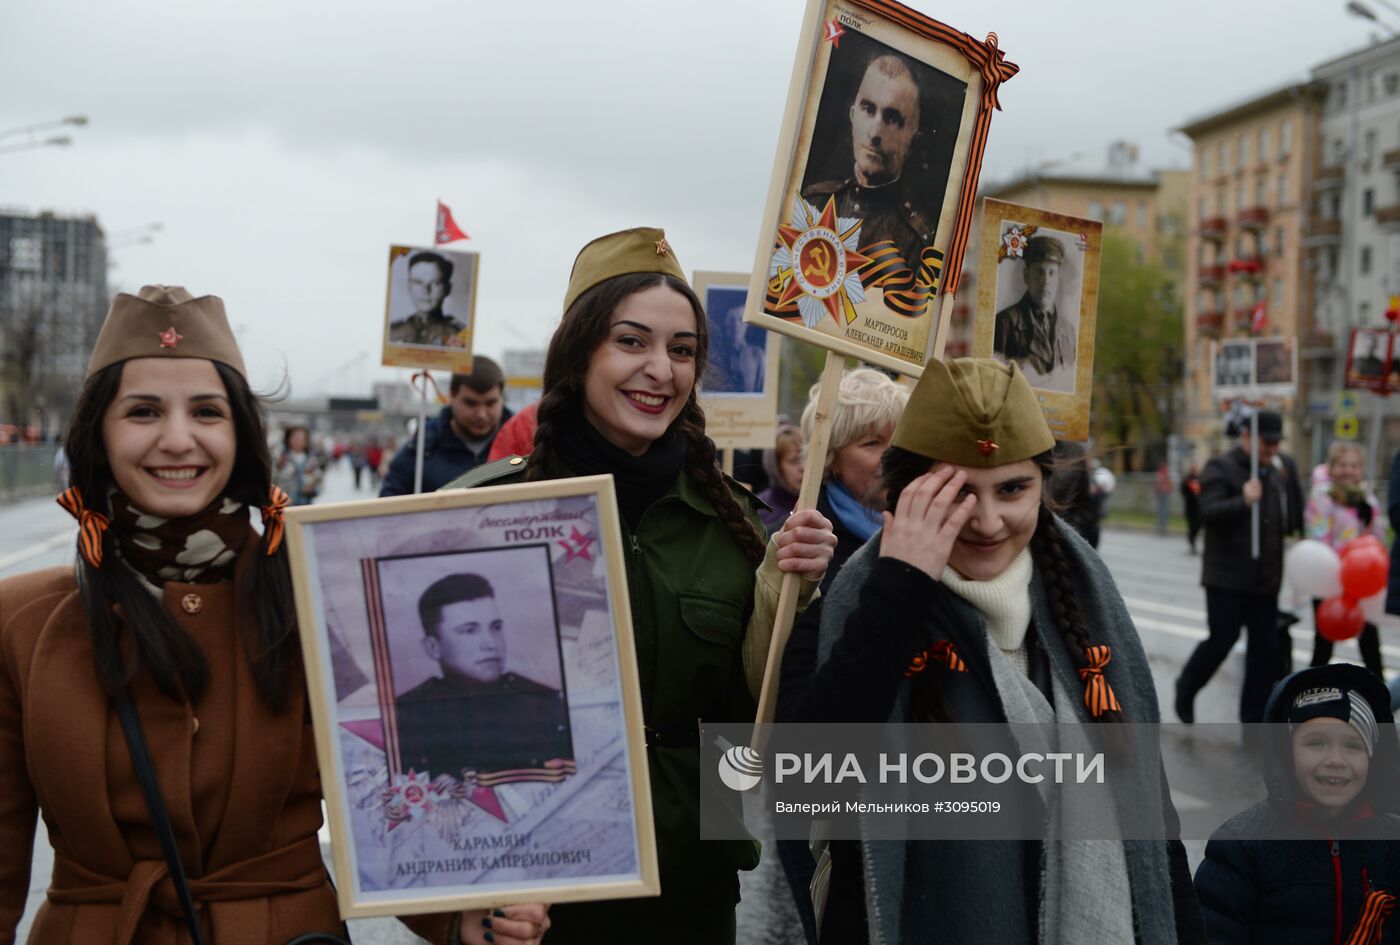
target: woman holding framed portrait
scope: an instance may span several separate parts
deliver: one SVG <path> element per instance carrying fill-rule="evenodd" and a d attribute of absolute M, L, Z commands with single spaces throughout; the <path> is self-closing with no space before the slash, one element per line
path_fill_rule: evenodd
<path fill-rule="evenodd" d="M 1098 557 L 1052 510 L 1046 486 L 1054 470 L 1053 439 L 1034 391 L 1018 368 L 988 358 L 930 362 L 914 390 L 880 464 L 886 499 L 881 528 L 846 564 L 823 601 L 816 670 L 809 681 L 804 722 L 1011 723 L 1040 731 L 1050 726 L 1091 725 L 1114 745 L 1113 725 L 1159 721 L 1154 683 L 1139 639 L 1112 578 Z M 1158 760 L 1136 765 L 1112 797 L 1088 800 L 1067 791 L 1045 797 L 1029 819 L 1045 832 L 1038 839 L 833 841 L 817 871 L 830 885 L 816 893 L 821 941 L 912 941 L 932 927 L 947 941 L 1198 942 L 1204 939 L 1185 854 Z M 1111 826 L 1086 841 L 1063 825 L 1087 820 Z M 1140 830 L 1150 821 L 1156 841 L 1122 841 L 1125 822 Z"/>
<path fill-rule="evenodd" d="M 115 298 L 98 338 L 68 432 L 69 486 L 58 502 L 78 520 L 78 567 L 49 569 L 0 581 L 0 940 L 12 941 L 26 903 L 37 814 L 42 813 L 55 863 L 51 887 L 32 924 L 30 943 L 200 943 L 232 945 L 343 940 L 345 933 L 320 847 L 321 789 L 299 650 L 282 517 L 289 497 L 274 486 L 261 402 L 253 392 L 221 301 L 176 287 L 150 286 Z M 521 905 L 502 911 L 416 917 L 405 922 L 434 943 L 536 943 L 549 924 L 544 905 Z M 252 510 L 260 510 L 264 530 L 252 527 Z"/>
<path fill-rule="evenodd" d="M 645 938 L 708 945 L 734 941 L 739 870 L 757 866 L 757 845 L 751 841 L 701 841 L 699 817 L 699 722 L 752 720 L 768 649 L 782 571 L 803 573 L 802 605 L 810 599 L 833 554 L 833 526 L 815 510 L 796 511 L 766 545 L 752 494 L 720 472 L 695 391 L 707 363 L 708 335 L 704 310 L 661 230 L 640 228 L 603 236 L 585 246 L 574 263 L 561 322 L 548 348 L 533 452 L 471 471 L 448 488 L 607 473 L 613 475 L 626 543 L 626 568 L 640 676 L 662 893 L 659 897 L 554 906 L 549 942 L 576 943 Z"/>

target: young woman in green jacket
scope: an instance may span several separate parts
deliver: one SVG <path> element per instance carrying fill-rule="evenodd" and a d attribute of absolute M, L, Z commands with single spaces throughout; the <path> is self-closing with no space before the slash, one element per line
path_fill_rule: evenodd
<path fill-rule="evenodd" d="M 803 604 L 815 590 L 836 546 L 831 524 L 814 510 L 796 512 L 767 544 L 753 495 L 721 473 L 696 395 L 696 381 L 705 371 L 708 335 L 704 311 L 661 230 L 639 228 L 605 236 L 585 246 L 573 266 L 561 323 L 548 348 L 533 451 L 527 463 L 517 456 L 470 472 L 448 487 L 609 473 L 613 475 L 624 533 L 627 574 L 642 694 L 662 891 L 656 898 L 554 906 L 549 943 L 649 940 L 710 945 L 735 941 L 736 871 L 757 865 L 755 843 L 699 839 L 699 722 L 752 720 L 767 652 L 781 571 L 802 572 Z"/>

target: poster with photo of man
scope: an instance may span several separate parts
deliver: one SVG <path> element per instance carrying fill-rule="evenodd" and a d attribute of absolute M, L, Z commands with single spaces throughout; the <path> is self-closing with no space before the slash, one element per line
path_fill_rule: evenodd
<path fill-rule="evenodd" d="M 430 248 L 393 245 L 389 252 L 382 357 L 383 365 L 442 369 L 460 373 L 470 373 L 472 360 L 472 341 L 479 258 L 479 254 Z"/>
<path fill-rule="evenodd" d="M 705 308 L 709 329 L 709 362 L 704 376 L 699 379 L 699 398 L 706 415 L 706 431 L 720 449 L 772 448 L 776 432 L 779 338 L 742 320 L 748 292 L 748 274 L 696 271 L 691 281 Z"/>
<path fill-rule="evenodd" d="M 655 895 L 659 889 L 643 719 L 618 513 L 611 477 L 596 476 L 297 508 L 287 514 L 287 540 L 341 912 L 345 917 L 410 914 L 530 901 L 565 901 Z"/>
<path fill-rule="evenodd" d="M 1393 335 L 1387 329 L 1357 328 L 1352 330 L 1349 345 L 1344 387 L 1352 389 L 1362 389 L 1382 392 L 1394 385 L 1388 384 L 1393 354 Z"/>
<path fill-rule="evenodd" d="M 983 201 L 978 293 L 973 354 L 1015 364 L 1040 396 L 1048 422 L 1058 439 L 1085 441 L 1088 433 L 1102 229 L 1099 222 L 988 199 Z"/>
<path fill-rule="evenodd" d="M 1252 338 L 1254 346 L 1254 382 L 1256 392 L 1261 396 L 1286 397 L 1294 396 L 1296 391 L 1296 349 L 1290 336 Z"/>
<path fill-rule="evenodd" d="M 990 122 L 989 98 L 983 94 L 988 78 L 998 83 L 1016 73 L 995 48 L 911 11 L 895 21 L 882 6 L 851 0 L 809 0 L 745 312 L 747 322 L 917 377 L 934 341 L 938 296 L 946 274 L 960 272 L 985 137 L 976 133 Z"/>
<path fill-rule="evenodd" d="M 1213 396 L 1216 401 L 1252 395 L 1255 391 L 1254 374 L 1254 355 L 1252 339 L 1233 339 L 1215 343 L 1213 354 Z"/>

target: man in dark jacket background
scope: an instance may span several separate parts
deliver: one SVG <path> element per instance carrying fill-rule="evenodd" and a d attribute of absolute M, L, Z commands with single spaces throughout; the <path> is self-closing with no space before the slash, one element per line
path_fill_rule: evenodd
<path fill-rule="evenodd" d="M 422 492 L 432 492 L 486 461 L 495 437 L 503 423 L 513 415 L 504 405 L 504 374 L 495 361 L 482 356 L 475 356 L 470 374 L 454 374 L 451 379 L 449 404 L 426 422 Z M 413 494 L 414 487 L 417 441 L 415 437 L 407 439 L 391 462 L 380 491 L 380 497 Z"/>
<path fill-rule="evenodd" d="M 1240 721 L 1261 722 L 1267 699 L 1286 662 L 1279 649 L 1287 645 L 1287 635 L 1279 633 L 1277 600 L 1282 581 L 1284 538 L 1293 528 L 1294 509 L 1287 475 L 1274 464 L 1282 436 L 1282 417 L 1274 411 L 1260 411 L 1258 418 L 1258 479 L 1250 478 L 1251 433 L 1247 425 L 1240 431 L 1239 446 L 1210 460 L 1201 476 L 1200 507 L 1205 536 L 1201 584 L 1205 587 L 1209 636 L 1193 652 L 1176 683 L 1175 711 L 1183 721 L 1194 721 L 1193 697 L 1213 676 L 1238 639 L 1242 626 L 1247 632 L 1245 676 L 1240 699 Z M 1260 554 L 1256 560 L 1251 552 L 1251 514 L 1256 504 L 1260 510 Z"/>

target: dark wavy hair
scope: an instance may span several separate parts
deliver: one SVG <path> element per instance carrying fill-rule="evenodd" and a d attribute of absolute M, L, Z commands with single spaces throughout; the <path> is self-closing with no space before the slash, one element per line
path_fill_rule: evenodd
<path fill-rule="evenodd" d="M 596 285 L 579 296 L 565 313 L 548 347 L 542 384 L 543 392 L 537 410 L 537 426 L 526 478 L 542 478 L 554 452 L 559 422 L 581 403 L 588 368 L 594 353 L 608 336 L 612 315 L 620 303 L 635 293 L 663 284 L 685 296 L 695 313 L 697 328 L 695 377 L 702 378 L 708 359 L 708 327 L 701 302 L 686 282 L 657 272 L 620 275 Z M 756 567 L 764 558 L 765 544 L 729 488 L 716 462 L 716 448 L 705 432 L 705 418 L 694 387 L 671 428 L 683 436 L 687 445 L 685 468 L 692 475 L 747 558 Z"/>
<path fill-rule="evenodd" d="M 1077 667 L 1087 667 L 1086 649 L 1093 644 L 1077 603 L 1076 584 L 1081 577 L 1069 563 L 1070 559 L 1055 523 L 1056 509 L 1050 494 L 1050 481 L 1060 466 L 1052 451 L 1045 451 L 1032 458 L 1044 478 L 1036 529 L 1030 543 L 1034 564 L 1043 581 L 1054 620 Z M 937 461 L 893 445 L 882 455 L 881 478 L 887 497 L 887 510 L 893 514 L 900 494 L 914 479 L 930 470 Z M 914 698 L 927 717 L 951 721 L 945 699 L 930 679 L 934 674 L 922 673 L 915 677 Z M 1120 722 L 1124 719 L 1120 711 L 1108 710 L 1097 717 L 1097 721 Z"/>
<path fill-rule="evenodd" d="M 143 667 L 148 669 L 161 692 L 173 699 L 197 702 L 208 686 L 211 671 L 202 649 L 116 556 L 116 539 L 110 530 L 103 534 L 103 567 L 95 568 L 78 556 L 77 578 L 92 637 L 96 673 L 110 696 L 126 687 Z M 275 712 L 285 709 L 299 660 L 294 603 L 285 542 L 273 556 L 266 555 L 268 536 L 264 533 L 250 567 L 238 573 L 239 632 L 262 701 Z M 79 488 L 87 508 L 110 516 L 109 490 L 116 488 L 102 435 L 103 419 L 119 389 L 124 363 L 118 362 L 90 376 L 82 386 L 63 446 L 69 461 L 69 485 Z M 235 429 L 236 455 L 224 495 L 253 509 L 266 504 L 272 482 L 272 461 L 268 447 L 263 403 L 239 373 L 219 362 L 213 363 L 227 393 Z M 118 606 L 123 618 L 114 615 Z"/>

